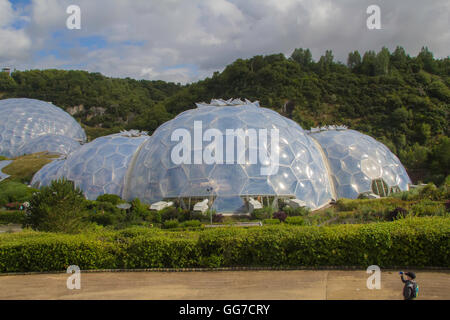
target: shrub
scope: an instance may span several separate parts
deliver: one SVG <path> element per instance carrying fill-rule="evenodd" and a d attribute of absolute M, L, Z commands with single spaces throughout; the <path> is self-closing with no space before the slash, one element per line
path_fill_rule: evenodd
<path fill-rule="evenodd" d="M 173 220 L 178 218 L 179 213 L 176 207 L 169 207 L 168 208 L 164 208 L 164 209 L 159 211 L 163 222 L 169 220 Z"/>
<path fill-rule="evenodd" d="M 424 187 L 420 189 L 419 190 L 419 195 L 420 199 L 426 199 L 435 200 L 439 200 L 440 198 L 439 190 L 433 183 L 429 183 Z"/>
<path fill-rule="evenodd" d="M 286 216 L 305 216 L 309 215 L 310 211 L 310 208 L 306 207 L 301 207 L 295 208 L 295 209 L 289 206 L 284 206 L 282 210 L 284 212 L 288 215 Z"/>
<path fill-rule="evenodd" d="M 84 220 L 87 216 L 86 211 L 86 201 L 82 192 L 79 188 L 75 188 L 73 183 L 67 180 L 63 179 L 57 181 L 53 181 L 49 187 L 44 187 L 33 195 L 31 199 L 30 204 L 26 218 L 25 225 L 37 230 L 43 231 L 58 232 L 75 233 L 81 231 L 85 225 Z"/>
<path fill-rule="evenodd" d="M 212 219 L 214 223 L 222 223 L 224 220 L 224 216 L 221 214 L 213 214 Z"/>
<path fill-rule="evenodd" d="M 12 181 L 4 181 L 0 183 L 0 206 L 3 206 L 9 203 L 17 202 L 22 203 L 30 200 L 33 194 L 39 190 L 31 188 L 24 184 L 18 182 Z"/>
<path fill-rule="evenodd" d="M 165 229 L 167 229 L 178 228 L 179 226 L 179 221 L 177 219 L 173 219 L 171 220 L 166 220 L 163 225 Z"/>
<path fill-rule="evenodd" d="M 97 210 L 99 211 L 89 212 L 89 221 L 94 222 L 100 225 L 105 226 L 119 226 L 124 223 L 126 222 L 126 214 L 122 212 L 119 210 L 115 212 L 107 210 Z M 98 208 L 105 204 L 106 203 L 99 203 Z"/>
<path fill-rule="evenodd" d="M 261 209 L 255 209 L 251 214 L 251 219 L 258 220 L 268 219 L 272 218 L 272 213 L 273 215 L 274 209 L 270 206 L 268 206 Z"/>
<path fill-rule="evenodd" d="M 188 228 L 197 228 L 202 226 L 202 225 L 201 221 L 197 220 L 187 220 L 182 223 L 182 226 Z"/>
<path fill-rule="evenodd" d="M 282 211 L 279 211 L 273 214 L 273 218 L 276 219 L 281 220 L 279 221 L 283 222 L 286 220 L 287 216 L 287 214 L 286 213 Z"/>
<path fill-rule="evenodd" d="M 408 213 L 409 212 L 405 209 L 400 207 L 397 207 L 397 208 L 387 214 L 386 219 L 388 221 L 393 221 L 397 219 L 406 217 Z"/>
<path fill-rule="evenodd" d="M 413 215 L 418 216 L 422 216 L 445 215 L 446 211 L 444 205 L 438 202 L 436 202 L 428 200 L 423 200 L 413 205 L 410 210 Z"/>
<path fill-rule="evenodd" d="M 110 194 L 105 194 L 98 196 L 98 197 L 96 201 L 101 202 L 106 202 L 110 203 L 114 205 L 117 205 L 123 202 L 124 202 L 118 195 Z"/>
<path fill-rule="evenodd" d="M 285 221 L 287 224 L 296 225 L 305 225 L 305 221 L 303 217 L 298 216 L 294 216 L 292 217 L 287 217 Z"/>
<path fill-rule="evenodd" d="M 278 219 L 264 219 L 263 222 L 263 224 L 272 225 L 276 224 L 280 224 L 282 222 Z"/>
<path fill-rule="evenodd" d="M 0 211 L 0 224 L 23 224 L 25 219 L 25 212 L 23 211 Z"/>

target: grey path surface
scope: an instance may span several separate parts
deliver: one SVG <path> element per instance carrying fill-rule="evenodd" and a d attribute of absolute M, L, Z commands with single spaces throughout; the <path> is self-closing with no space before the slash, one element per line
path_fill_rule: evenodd
<path fill-rule="evenodd" d="M 0 299 L 164 299 L 215 299 L 219 300 L 232 299 L 273 299 L 277 300 L 324 299 L 402 299 L 402 284 L 396 271 L 383 271 L 381 275 L 381 290 L 369 290 L 366 286 L 368 274 L 364 271 L 225 271 L 223 272 L 143 272 L 81 273 L 81 290 L 69 290 L 66 286 L 68 274 L 24 275 L 0 276 Z M 416 271 L 420 290 L 420 300 L 439 299 L 450 300 L 450 272 Z"/>

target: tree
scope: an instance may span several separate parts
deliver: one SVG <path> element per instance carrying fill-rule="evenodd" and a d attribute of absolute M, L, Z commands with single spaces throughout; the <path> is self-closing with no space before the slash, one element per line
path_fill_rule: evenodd
<path fill-rule="evenodd" d="M 434 59 L 433 54 L 433 53 L 429 51 L 427 47 L 422 47 L 421 51 L 417 57 L 417 59 L 422 66 L 425 71 L 432 73 L 437 73 L 437 65 Z"/>
<path fill-rule="evenodd" d="M 399 46 L 398 45 L 392 54 L 390 60 L 392 66 L 401 71 L 405 71 L 407 70 L 407 66 L 408 58 L 403 47 Z"/>
<path fill-rule="evenodd" d="M 312 55 L 309 49 L 303 50 L 305 49 L 300 48 L 296 48 L 298 49 L 295 49 L 290 58 L 291 59 L 294 61 L 295 61 L 301 65 L 302 67 L 307 68 L 312 64 Z"/>
<path fill-rule="evenodd" d="M 30 201 L 30 207 L 26 218 L 25 225 L 39 231 L 55 232 L 74 233 L 80 232 L 85 226 L 86 210 L 87 203 L 82 192 L 79 188 L 75 188 L 72 182 L 64 179 L 56 181 L 53 181 L 49 187 L 44 187 L 33 195 Z"/>
<path fill-rule="evenodd" d="M 318 63 L 318 69 L 320 73 L 327 73 L 330 71 L 333 64 L 334 57 L 331 50 L 326 50 L 325 55 L 321 56 Z"/>
<path fill-rule="evenodd" d="M 373 51 L 366 51 L 364 55 L 362 60 L 361 69 L 362 73 L 369 76 L 374 76 L 376 73 L 376 67 L 375 69 L 376 61 L 376 53 Z"/>
<path fill-rule="evenodd" d="M 390 55 L 389 50 L 385 47 L 384 46 L 378 54 L 377 54 L 375 62 L 375 74 L 378 75 L 384 75 L 388 74 L 389 68 L 389 63 Z"/>
<path fill-rule="evenodd" d="M 9 76 L 8 73 L 4 72 L 0 72 L 0 92 L 5 91 L 10 91 L 15 89 L 17 85 L 12 77 Z"/>
<path fill-rule="evenodd" d="M 359 52 L 357 51 L 355 51 L 348 54 L 347 64 L 348 68 L 354 71 L 360 67 L 361 63 L 361 56 Z"/>

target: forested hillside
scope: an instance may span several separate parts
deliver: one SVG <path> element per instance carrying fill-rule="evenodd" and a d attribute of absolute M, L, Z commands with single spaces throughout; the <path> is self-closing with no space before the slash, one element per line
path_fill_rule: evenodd
<path fill-rule="evenodd" d="M 238 59 L 222 72 L 217 72 L 210 78 L 185 86 L 159 81 L 140 81 L 129 79 L 111 79 L 96 73 L 54 70 L 14 72 L 11 78 L 0 74 L 0 98 L 17 97 L 29 97 L 53 102 L 69 111 L 85 125 L 92 136 L 108 132 L 104 128 L 114 131 L 124 128 L 133 128 L 152 131 L 159 125 L 182 111 L 193 108 L 195 102 L 208 101 L 212 98 L 246 98 L 260 101 L 262 106 L 272 108 L 295 120 L 304 128 L 328 124 L 343 124 L 368 134 L 383 142 L 400 157 L 414 181 L 433 181 L 438 184 L 449 174 L 450 160 L 449 116 L 450 96 L 450 58 L 436 59 L 426 47 L 415 57 L 409 56 L 400 46 L 392 53 L 384 47 L 378 53 L 371 51 L 361 54 L 356 51 L 349 54 L 347 64 L 335 62 L 331 51 L 327 51 L 318 61 L 313 61 L 310 50 L 296 49 L 289 59 L 283 55 L 256 56 L 247 60 Z"/>

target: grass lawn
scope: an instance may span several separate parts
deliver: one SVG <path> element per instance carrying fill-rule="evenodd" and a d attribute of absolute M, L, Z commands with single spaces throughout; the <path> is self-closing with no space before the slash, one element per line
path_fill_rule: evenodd
<path fill-rule="evenodd" d="M 31 181 L 34 174 L 38 171 L 45 165 L 51 162 L 53 159 L 59 157 L 56 155 L 51 155 L 46 152 L 34 153 L 36 154 L 21 156 L 13 159 L 12 158 L 13 162 L 1 171 L 6 174 L 10 175 L 9 180 L 20 181 L 18 182 L 26 183 Z"/>

